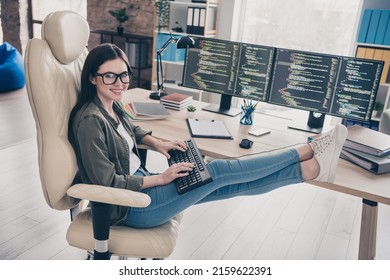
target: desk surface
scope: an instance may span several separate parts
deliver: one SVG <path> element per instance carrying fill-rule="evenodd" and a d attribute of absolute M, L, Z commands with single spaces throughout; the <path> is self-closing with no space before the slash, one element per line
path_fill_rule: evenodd
<path fill-rule="evenodd" d="M 207 103 L 196 101 L 194 100 L 192 104 L 199 108 L 195 113 L 195 118 L 204 119 L 216 119 L 223 120 L 225 125 L 233 136 L 233 140 L 200 138 L 194 138 L 200 150 L 204 155 L 215 158 L 222 158 L 237 157 L 275 150 L 307 142 L 308 133 L 290 129 L 287 128 L 293 121 L 287 118 L 263 114 L 255 113 L 254 125 L 250 126 L 240 125 L 239 120 L 239 116 L 231 117 L 201 110 Z M 316 185 L 344 193 L 381 203 L 390 205 L 390 173 L 381 175 L 375 175 L 345 160 L 339 159 L 335 184 L 309 182 Z M 179 111 L 169 110 L 172 116 L 167 119 L 138 122 L 141 127 L 148 130 L 152 130 L 155 137 L 167 140 L 185 139 L 190 137 L 187 125 L 185 121 L 186 117 L 186 110 Z M 159 102 L 148 98 L 150 91 L 137 88 L 129 90 L 125 95 L 123 101 L 124 103 L 133 101 L 146 102 Z M 258 127 L 263 127 L 271 130 L 271 133 L 260 137 L 253 136 L 248 134 L 249 131 Z M 239 143 L 243 138 L 247 138 L 255 142 L 250 150 L 246 150 L 239 147 Z"/>

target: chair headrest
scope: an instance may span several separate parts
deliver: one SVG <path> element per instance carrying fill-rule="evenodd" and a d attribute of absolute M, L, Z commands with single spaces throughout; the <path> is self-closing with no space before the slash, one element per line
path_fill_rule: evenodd
<path fill-rule="evenodd" d="M 42 24 L 42 39 L 46 41 L 50 47 L 53 54 L 60 63 L 67 64 L 73 61 L 83 53 L 87 45 L 90 31 L 89 25 L 85 18 L 75 12 L 69 11 L 56 11 L 46 16 Z"/>

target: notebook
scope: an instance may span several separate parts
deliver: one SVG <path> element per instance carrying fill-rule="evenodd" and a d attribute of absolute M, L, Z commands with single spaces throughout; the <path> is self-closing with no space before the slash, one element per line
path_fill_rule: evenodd
<path fill-rule="evenodd" d="M 131 102 L 132 108 L 135 114 L 145 116 L 164 117 L 168 117 L 170 114 L 168 110 L 161 104 L 160 103 L 146 102 L 133 102 L 132 104 Z"/>
<path fill-rule="evenodd" d="M 192 137 L 215 138 L 229 139 L 233 139 L 233 138 L 230 133 L 225 126 L 222 120 L 212 120 L 189 118 L 191 119 L 186 119 L 190 132 L 192 136 Z"/>

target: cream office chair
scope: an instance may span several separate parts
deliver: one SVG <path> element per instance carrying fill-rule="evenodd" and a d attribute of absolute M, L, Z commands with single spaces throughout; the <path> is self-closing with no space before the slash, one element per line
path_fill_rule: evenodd
<path fill-rule="evenodd" d="M 85 19 L 76 13 L 67 11 L 60 11 L 49 14 L 45 19 L 42 25 L 42 39 L 30 39 L 26 48 L 25 59 L 26 83 L 29 99 L 37 129 L 38 155 L 40 177 L 44 196 L 49 206 L 58 210 L 71 210 L 72 220 L 67 232 L 67 240 L 70 245 L 89 251 L 94 251 L 94 259 L 107 258 L 112 254 L 122 257 L 143 258 L 166 258 L 173 250 L 176 243 L 181 214 L 162 226 L 150 229 L 134 229 L 122 226 L 114 226 L 110 228 L 108 223 L 109 211 L 112 204 L 136 207 L 146 207 L 150 202 L 150 198 L 142 193 L 102 186 L 80 184 L 71 185 L 77 170 L 76 157 L 67 137 L 68 129 L 68 120 L 70 112 L 76 102 L 82 66 L 88 52 L 86 48 L 89 36 L 89 26 Z M 83 199 L 91 202 L 91 209 L 77 211 Z M 93 227 L 104 227 L 103 235 L 99 236 L 94 232 Z M 96 211 L 103 211 L 103 215 L 95 215 Z"/>

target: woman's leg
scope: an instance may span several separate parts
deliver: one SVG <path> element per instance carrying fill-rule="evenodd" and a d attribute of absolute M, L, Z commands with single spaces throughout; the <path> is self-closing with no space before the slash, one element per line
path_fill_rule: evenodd
<path fill-rule="evenodd" d="M 147 208 L 130 208 L 125 224 L 134 227 L 151 227 L 159 225 L 167 221 L 172 217 L 194 204 L 208 201 L 224 199 L 235 196 L 260 194 L 288 184 L 297 183 L 309 179 L 314 179 L 329 182 L 333 182 L 338 159 L 343 145 L 347 136 L 347 129 L 341 125 L 337 125 L 334 129 L 313 140 L 309 145 L 304 145 L 296 149 L 286 150 L 277 154 L 268 154 L 241 160 L 214 160 L 207 166 L 213 177 L 213 182 L 191 191 L 182 195 L 178 194 L 174 183 L 159 187 L 150 188 L 143 191 L 151 196 L 152 203 Z"/>
<path fill-rule="evenodd" d="M 203 202 L 224 199 L 241 195 L 252 195 L 261 194 L 272 190 L 282 186 L 303 181 L 301 166 L 300 162 L 302 155 L 298 150 L 293 149 L 274 154 L 266 154 L 251 158 L 240 160 L 214 160 L 208 164 L 208 168 L 213 178 L 213 182 L 181 195 L 178 194 L 174 183 L 163 186 L 145 189 L 144 192 L 150 195 L 152 203 L 146 208 L 129 208 L 128 215 L 125 224 L 132 227 L 151 227 L 159 225 L 167 221 L 174 216 L 192 205 Z"/>

